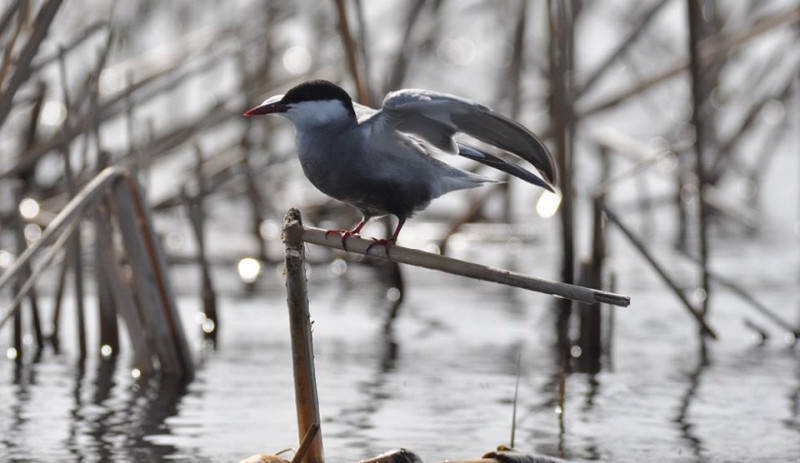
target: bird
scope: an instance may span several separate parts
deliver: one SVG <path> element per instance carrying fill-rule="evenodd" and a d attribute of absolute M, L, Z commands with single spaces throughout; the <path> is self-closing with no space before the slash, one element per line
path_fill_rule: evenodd
<path fill-rule="evenodd" d="M 274 95 L 244 113 L 246 117 L 275 114 L 285 117 L 295 126 L 299 161 L 305 176 L 321 192 L 358 209 L 363 217 L 353 228 L 327 231 L 341 236 L 343 249 L 347 250 L 346 239 L 359 234 L 370 218 L 395 215 L 399 221 L 389 239 L 374 239 L 371 245 L 384 244 L 388 255 L 390 245 L 394 245 L 406 220 L 427 207 L 433 199 L 452 191 L 475 188 L 496 181 L 452 166 L 433 156 L 443 152 L 465 157 L 507 173 L 551 192 L 557 192 L 558 171 L 552 156 L 543 142 L 521 124 L 481 104 L 449 94 L 419 89 L 402 89 L 387 93 L 379 110 L 354 102 L 346 91 L 337 85 L 326 80 L 311 80 L 296 85 L 284 94 Z M 484 148 L 454 138 L 458 132 L 523 159 L 535 167 L 533 172 L 491 154 Z"/>

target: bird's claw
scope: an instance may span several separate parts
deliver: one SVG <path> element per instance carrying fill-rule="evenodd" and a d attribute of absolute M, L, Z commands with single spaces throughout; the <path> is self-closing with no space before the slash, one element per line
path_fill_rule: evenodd
<path fill-rule="evenodd" d="M 349 237 L 354 236 L 360 236 L 358 232 L 355 232 L 351 230 L 339 229 L 333 230 L 327 230 L 325 233 L 326 240 L 330 234 L 338 234 L 341 238 L 341 244 L 344 251 L 349 252 L 346 245 L 346 241 Z"/>
<path fill-rule="evenodd" d="M 390 246 L 394 244 L 394 240 L 385 239 L 381 239 L 373 238 L 373 243 L 369 244 L 364 253 L 368 256 L 370 249 L 377 245 L 383 245 L 385 249 L 386 253 L 386 257 L 389 257 L 389 252 Z"/>

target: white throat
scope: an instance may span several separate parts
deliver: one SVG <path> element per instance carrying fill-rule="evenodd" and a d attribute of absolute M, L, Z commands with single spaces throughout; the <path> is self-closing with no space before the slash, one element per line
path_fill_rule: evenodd
<path fill-rule="evenodd" d="M 309 101 L 291 104 L 289 111 L 281 114 L 287 118 L 299 129 L 309 129 L 332 124 L 340 124 L 349 123 L 353 117 L 340 100 L 320 100 L 318 101 Z"/>

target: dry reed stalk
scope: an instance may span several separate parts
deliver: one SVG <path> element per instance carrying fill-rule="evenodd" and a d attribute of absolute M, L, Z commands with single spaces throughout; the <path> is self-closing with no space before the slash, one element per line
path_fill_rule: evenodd
<path fill-rule="evenodd" d="M 298 431 L 300 440 L 314 426 L 320 424 L 320 416 L 315 375 L 313 345 L 306 284 L 304 240 L 305 231 L 299 211 L 291 208 L 284 218 L 283 237 L 285 248 L 285 262 L 287 301 L 289 311 L 292 351 Z M 322 440 L 321 435 L 314 439 L 304 461 L 308 463 L 324 463 Z"/>
<path fill-rule="evenodd" d="M 744 117 L 738 126 L 727 139 L 721 141 L 716 156 L 711 164 L 708 177 L 709 183 L 717 184 L 719 180 L 726 171 L 725 166 L 725 161 L 732 157 L 733 152 L 742 139 L 756 126 L 756 122 L 763 111 L 769 104 L 779 101 L 785 104 L 790 104 L 791 97 L 794 85 L 795 77 L 800 70 L 796 68 L 787 82 L 772 95 L 765 96 L 753 104 L 747 111 Z M 767 140 L 773 140 L 768 137 Z"/>
<path fill-rule="evenodd" d="M 791 120 L 785 112 L 781 119 L 780 123 L 776 124 L 765 136 L 765 140 L 771 140 L 771 143 L 764 144 L 749 168 L 744 176 L 751 181 L 755 187 L 754 193 L 749 201 L 751 208 L 756 209 L 759 204 L 762 191 L 763 178 L 769 170 L 769 165 L 774 156 L 777 151 L 773 148 L 780 144 L 784 137 L 788 136 L 792 132 L 786 129 L 790 128 Z"/>
<path fill-rule="evenodd" d="M 593 190 L 592 195 L 594 197 L 608 194 L 612 188 L 625 181 L 640 178 L 642 174 L 650 169 L 666 158 L 674 154 L 669 151 L 663 151 L 658 153 L 655 153 L 648 157 L 635 162 L 625 169 L 615 175 L 604 180 Z M 600 144 L 608 149 L 614 145 Z M 648 197 L 648 202 L 652 199 Z"/>
<path fill-rule="evenodd" d="M 614 154 L 626 157 L 630 162 L 629 167 L 612 176 L 610 174 L 593 189 L 592 193 L 594 197 L 607 194 L 618 184 L 636 177 L 645 171 L 657 165 L 661 161 L 675 153 L 684 150 L 685 146 L 676 146 L 670 150 L 656 151 L 649 148 L 637 140 L 615 131 L 608 130 L 591 135 L 592 141 L 600 147 L 601 159 L 602 163 L 603 149 L 612 150 Z"/>
<path fill-rule="evenodd" d="M 0 93 L 0 127 L 2 127 L 12 109 L 14 96 L 19 89 L 31 76 L 31 63 L 47 34 L 51 24 L 62 3 L 62 0 L 47 0 L 39 10 L 33 24 L 33 29 L 27 42 L 15 60 L 15 70 Z"/>
<path fill-rule="evenodd" d="M 11 37 L 4 45 L 5 49 L 3 53 L 2 60 L 0 64 L 0 90 L 2 90 L 3 84 L 6 80 L 6 76 L 11 68 L 14 61 L 12 55 L 16 44 L 24 27 L 27 22 L 30 6 L 30 4 L 26 2 L 18 15 L 15 27 Z M 9 21 L 13 15 L 13 14 L 8 16 Z"/>
<path fill-rule="evenodd" d="M 261 224 L 265 221 L 264 212 L 266 211 L 265 202 L 250 162 L 250 150 L 245 148 L 242 152 L 241 163 L 245 180 L 247 195 L 249 201 L 251 217 L 251 231 L 258 250 L 258 256 L 260 260 L 264 261 L 268 260 L 266 243 L 261 234 Z"/>
<path fill-rule="evenodd" d="M 576 89 L 575 94 L 576 98 L 581 96 L 592 88 L 606 73 L 627 51 L 631 46 L 637 43 L 639 38 L 647 29 L 657 15 L 661 10 L 671 0 L 657 0 L 637 18 L 634 25 L 619 43 L 619 44 L 606 58 L 590 75 L 580 87 Z"/>
<path fill-rule="evenodd" d="M 155 342 L 152 337 L 152 331 L 143 323 L 146 319 L 137 305 L 129 283 L 123 278 L 114 247 L 112 238 L 114 233 L 107 207 L 97 208 L 96 215 L 97 239 L 100 249 L 98 265 L 104 273 L 116 311 L 122 318 L 125 324 L 133 351 L 133 366 L 146 376 L 155 370 L 152 359 L 155 352 L 151 346 L 155 346 Z"/>
<path fill-rule="evenodd" d="M 119 327 L 117 321 L 117 311 L 114 305 L 114 299 L 107 275 L 102 268 L 103 253 L 108 251 L 102 247 L 100 240 L 95 237 L 94 244 L 94 264 L 97 298 L 97 307 L 98 323 L 100 327 L 100 351 L 103 355 L 103 346 L 110 346 L 112 355 L 116 355 L 119 351 Z M 100 128 L 95 123 L 95 138 L 97 161 L 95 168 L 95 176 L 107 168 L 109 163 L 109 154 L 103 150 L 100 140 Z M 97 235 L 103 218 L 97 209 L 91 218 L 94 223 L 95 236 Z"/>
<path fill-rule="evenodd" d="M 575 359 L 576 370 L 585 373 L 597 373 L 600 369 L 600 361 L 602 354 L 602 311 L 599 303 L 588 305 L 580 305 L 576 307 L 578 313 L 579 331 L 577 343 L 581 350 L 581 354 Z M 602 287 L 602 278 L 597 278 L 596 272 L 598 268 L 598 263 L 593 260 L 582 262 L 579 267 L 578 281 L 581 286 Z"/>
<path fill-rule="evenodd" d="M 14 360 L 16 365 L 21 365 L 24 357 L 23 329 L 22 312 L 18 310 L 14 310 L 13 315 L 12 343 L 14 350 Z"/>
<path fill-rule="evenodd" d="M 243 174 L 239 168 L 241 165 L 241 156 L 238 149 L 242 141 L 236 140 L 224 146 L 216 152 L 208 156 L 204 161 L 203 166 L 204 176 L 207 185 L 205 195 L 209 196 L 219 190 L 227 183 L 239 178 L 239 176 Z M 172 194 L 166 195 L 156 202 L 150 205 L 151 210 L 156 211 L 160 211 L 184 205 L 188 198 L 180 191 Z M 248 186 L 243 187 L 240 186 L 240 190 L 244 195 Z"/>
<path fill-rule="evenodd" d="M 590 372 L 600 371 L 600 361 L 603 351 L 602 328 L 602 306 L 598 303 L 591 306 L 579 306 L 579 331 L 578 344 L 581 349 L 581 355 L 577 360 L 578 367 L 581 371 Z M 591 261 L 582 263 L 581 272 L 582 276 L 581 285 L 603 289 L 604 277 L 604 265 L 607 252 L 607 240 L 603 210 L 605 206 L 607 197 L 604 193 L 594 197 L 592 203 L 592 248 Z M 608 147 L 600 145 L 601 170 L 600 183 L 606 184 L 610 175 L 610 156 Z"/>
<path fill-rule="evenodd" d="M 702 313 L 705 318 L 708 311 L 710 303 L 709 252 L 708 219 L 704 192 L 707 181 L 704 155 L 707 134 L 706 119 L 708 114 L 706 102 L 707 90 L 706 79 L 704 73 L 708 70 L 702 59 L 700 49 L 700 42 L 704 36 L 704 24 L 702 6 L 698 0 L 687 0 L 688 20 L 689 30 L 690 70 L 693 108 L 692 115 L 692 124 L 695 130 L 695 141 L 694 148 L 696 156 L 695 163 L 695 171 L 698 200 L 697 205 L 699 244 L 701 267 L 701 286 L 705 293 L 702 303 Z"/>
<path fill-rule="evenodd" d="M 100 208 L 96 208 L 93 217 L 95 235 L 94 246 L 94 256 L 98 314 L 98 323 L 100 328 L 99 342 L 101 347 L 100 351 L 103 355 L 103 346 L 110 346 L 112 355 L 116 355 L 119 351 L 119 333 L 113 289 L 109 281 L 108 271 L 102 265 L 106 254 L 112 251 L 100 237 L 103 227 L 103 221 L 108 219 L 101 214 Z M 105 168 L 107 163 L 107 156 L 102 152 L 98 152 L 99 168 Z"/>
<path fill-rule="evenodd" d="M 476 220 L 480 215 L 484 205 L 491 196 L 496 193 L 504 190 L 498 185 L 490 185 L 483 191 L 478 192 L 471 200 L 468 207 L 463 214 L 450 222 L 448 228 L 438 242 L 438 246 L 442 254 L 446 254 L 449 240 L 467 224 Z"/>
<path fill-rule="evenodd" d="M 363 78 L 367 83 L 371 82 L 371 62 L 368 50 L 369 36 L 367 23 L 364 12 L 364 8 L 361 0 L 354 0 L 356 15 L 358 26 L 358 42 L 359 56 L 361 61 Z M 370 95 L 370 99 L 372 99 L 372 95 Z"/>
<path fill-rule="evenodd" d="M 413 34 L 426 1 L 427 0 L 415 0 L 409 4 L 404 25 L 402 37 L 397 47 L 392 64 L 385 81 L 384 93 L 400 88 L 405 80 L 410 60 L 413 54 L 412 41 Z"/>
<path fill-rule="evenodd" d="M 66 43 L 60 47 L 60 51 L 54 52 L 49 55 L 37 60 L 32 64 L 30 69 L 31 75 L 35 75 L 47 66 L 59 59 L 59 55 L 63 49 L 63 53 L 68 54 L 78 48 L 89 39 L 93 37 L 96 33 L 109 27 L 108 21 L 97 21 L 87 26 L 78 34 Z"/>
<path fill-rule="evenodd" d="M 552 295 L 589 304 L 600 302 L 625 307 L 631 302 L 629 297 L 574 285 L 540 279 L 516 273 L 422 251 L 394 245 L 390 246 L 388 256 L 383 246 L 374 246 L 367 255 L 366 250 L 374 241 L 351 236 L 347 241 L 348 252 L 430 269 L 461 276 L 497 283 Z M 324 230 L 305 226 L 302 238 L 306 242 L 337 249 L 343 249 L 340 237 L 329 234 Z"/>
<path fill-rule="evenodd" d="M 69 260 L 65 254 L 64 260 L 62 260 L 54 298 L 54 305 L 52 315 L 51 331 L 48 338 L 53 349 L 56 354 L 60 353 L 60 323 L 64 291 L 66 286 L 67 273 L 70 265 Z"/>
<path fill-rule="evenodd" d="M 76 315 L 76 326 L 78 349 L 78 357 L 81 361 L 85 359 L 87 354 L 87 341 L 85 323 L 84 289 L 80 221 L 80 216 L 76 221 L 76 230 L 69 243 L 67 251 L 72 268 L 73 281 L 76 301 L 75 305 Z M 71 125 L 73 108 L 69 92 L 65 57 L 63 48 L 59 47 L 59 75 L 63 101 L 66 109 L 66 115 L 62 127 L 62 132 L 68 129 Z M 78 188 L 71 163 L 71 154 L 69 142 L 64 141 L 59 147 L 63 158 L 65 183 L 67 192 L 70 197 L 75 197 L 78 192 Z"/>
<path fill-rule="evenodd" d="M 613 353 L 616 311 L 611 307 L 606 307 L 607 311 L 606 322 L 604 350 L 607 367 L 613 370 Z M 616 273 L 612 272 L 609 275 L 607 287 L 609 291 L 616 292 L 617 288 L 617 278 Z"/>
<path fill-rule="evenodd" d="M 38 299 L 34 280 L 27 292 L 29 305 L 31 314 L 31 325 L 38 350 L 42 350 L 45 345 L 44 338 L 42 331 Z M 16 215 L 12 220 L 13 233 L 15 237 L 17 248 L 17 253 L 21 254 L 27 246 L 27 241 L 24 231 L 24 219 L 18 208 Z M 20 204 L 24 196 L 24 192 L 27 188 L 27 181 L 16 188 L 16 199 L 15 204 Z M 27 264 L 20 275 L 19 282 L 21 282 L 32 275 L 32 270 L 30 264 Z M 19 293 L 18 287 L 16 292 Z"/>
<path fill-rule="evenodd" d="M 105 188 L 115 179 L 122 175 L 123 171 L 115 167 L 109 167 L 94 178 L 77 194 L 68 203 L 47 226 L 38 240 L 26 249 L 6 271 L 0 277 L 0 290 L 6 286 L 33 258 L 37 254 L 71 223 L 76 220 L 105 193 Z"/>
<path fill-rule="evenodd" d="M 298 448 L 291 462 L 292 463 L 301 463 L 306 454 L 311 447 L 311 444 L 318 433 L 320 428 L 319 423 L 314 423 L 302 439 Z"/>
<path fill-rule="evenodd" d="M 35 85 L 37 86 L 35 100 L 23 138 L 23 146 L 26 148 L 34 145 L 38 136 L 39 122 L 46 92 L 46 85 L 40 81 Z M 39 353 L 44 347 L 45 340 L 42 331 L 38 300 L 35 287 L 31 287 L 29 301 L 31 312 L 33 330 Z M 34 185 L 36 164 L 28 170 L 20 173 L 19 182 L 15 189 L 15 204 L 19 205 Z M 22 253 L 27 246 L 23 225 L 26 221 L 17 207 L 15 216 L 12 220 L 13 233 L 17 243 L 18 253 Z M 31 266 L 27 264 L 24 272 L 26 277 L 31 275 Z"/>
<path fill-rule="evenodd" d="M 355 85 L 359 103 L 371 106 L 372 102 L 371 93 L 358 61 L 358 48 L 353 38 L 349 25 L 348 15 L 345 0 L 334 0 L 336 8 L 338 20 L 338 27 L 346 57 L 349 71 Z"/>
<path fill-rule="evenodd" d="M 516 13 L 517 20 L 511 31 L 511 48 L 510 65 L 504 77 L 498 80 L 499 88 L 498 95 L 508 94 L 509 102 L 509 117 L 518 120 L 523 101 L 521 83 L 522 76 L 525 71 L 525 38 L 527 26 L 527 20 L 528 0 L 519 0 Z M 503 222 L 510 224 L 513 220 L 513 199 L 510 179 L 512 178 L 508 173 L 502 176 L 503 183 L 498 186 L 503 192 L 503 198 L 504 204 L 502 208 Z"/>
<path fill-rule="evenodd" d="M 65 245 L 71 237 L 72 233 L 77 229 L 77 221 L 72 221 L 52 246 L 46 250 L 38 266 L 27 274 L 23 271 L 19 273 L 19 277 L 25 277 L 24 282 L 16 289 L 14 298 L 9 308 L 5 312 L 0 319 L 0 329 L 7 322 L 10 317 L 15 316 L 19 311 L 22 302 L 34 287 L 34 284 L 40 275 L 49 269 L 49 265 L 52 261 Z M 24 265 L 20 268 L 26 269 Z"/>
<path fill-rule="evenodd" d="M 142 230 L 132 192 L 128 189 L 128 183 L 121 179 L 114 183 L 112 191 L 114 212 L 116 216 L 129 264 L 132 270 L 133 286 L 143 314 L 146 329 L 152 331 L 154 348 L 158 356 L 162 371 L 168 374 L 184 376 L 190 373 L 182 358 L 171 332 L 170 321 L 167 316 L 158 281 L 161 275 L 154 275 L 155 262 L 150 252 Z"/>
<path fill-rule="evenodd" d="M 573 153 L 574 131 L 573 84 L 572 79 L 574 44 L 574 32 L 570 4 L 556 0 L 548 0 L 547 7 L 549 34 L 548 55 L 549 59 L 548 74 L 550 94 L 549 99 L 550 116 L 553 122 L 553 134 L 555 139 L 556 157 L 559 173 L 559 188 L 563 197 L 558 211 L 561 227 L 561 241 L 562 257 L 560 278 L 564 283 L 573 284 L 575 277 L 574 201 L 572 180 L 574 172 Z M 556 330 L 559 345 L 565 365 L 569 355 L 569 324 L 572 308 L 571 299 L 559 300 Z"/>
<path fill-rule="evenodd" d="M 5 32 L 8 25 L 11 21 L 17 11 L 23 4 L 23 0 L 14 0 L 3 12 L 2 16 L 0 16 L 0 35 Z M 1 78 L 0 82 L 2 82 Z"/>
<path fill-rule="evenodd" d="M 761 221 L 757 211 L 744 204 L 740 205 L 737 201 L 732 201 L 730 197 L 709 185 L 706 188 L 704 200 L 708 209 L 713 212 L 741 225 L 749 233 L 754 233 L 758 228 Z"/>
<path fill-rule="evenodd" d="M 749 293 L 738 283 L 713 271 L 709 270 L 709 276 L 711 280 L 726 288 L 738 296 L 759 312 L 778 326 L 794 336 L 795 339 L 800 339 L 800 328 L 795 328 L 792 323 L 785 319 L 765 305 L 759 301 Z M 699 265 L 699 260 L 695 257 L 687 253 L 682 254 L 694 263 Z"/>
<path fill-rule="evenodd" d="M 672 202 L 675 207 L 677 224 L 674 245 L 677 249 L 686 249 L 688 244 L 688 214 L 686 201 L 684 199 L 684 187 L 687 183 L 687 170 L 679 155 L 677 168 L 675 170 L 674 186 L 675 190 L 672 196 Z"/>
<path fill-rule="evenodd" d="M 645 259 L 652 267 L 665 283 L 669 287 L 682 303 L 684 307 L 697 322 L 701 330 L 701 332 L 717 340 L 716 333 L 706 322 L 701 312 L 697 311 L 686 297 L 682 290 L 659 262 L 655 258 L 644 243 L 622 222 L 616 214 L 607 207 L 604 210 L 607 218 L 618 228 L 634 247 Z"/>
<path fill-rule="evenodd" d="M 76 221 L 76 231 L 73 236 L 68 247 L 69 259 L 72 265 L 72 270 L 73 280 L 76 302 L 75 306 L 76 314 L 76 327 L 79 359 L 85 359 L 87 352 L 87 347 L 85 321 L 84 292 L 82 251 L 79 218 Z M 69 148 L 64 146 L 64 155 L 65 177 L 67 185 L 67 189 L 71 197 L 75 197 L 78 190 L 73 175 L 70 161 Z"/>
<path fill-rule="evenodd" d="M 120 181 L 124 180 L 133 200 L 133 206 L 136 213 L 136 218 L 140 226 L 150 263 L 150 275 L 155 281 L 161 301 L 161 306 L 168 324 L 169 334 L 175 345 L 183 372 L 182 379 L 191 380 L 194 376 L 194 364 L 191 351 L 184 332 L 182 322 L 174 298 L 174 294 L 168 274 L 168 266 L 153 225 L 152 219 L 137 182 L 129 176 L 125 176 Z"/>
<path fill-rule="evenodd" d="M 198 259 L 200 264 L 202 283 L 202 298 L 205 317 L 213 322 L 215 328 L 211 330 L 202 329 L 203 334 L 206 339 L 212 342 L 215 347 L 217 346 L 219 326 L 219 320 L 217 310 L 217 299 L 211 275 L 211 271 L 207 256 L 207 245 L 205 229 L 206 215 L 204 205 L 204 199 L 207 193 L 207 187 L 202 167 L 204 159 L 202 150 L 199 145 L 195 145 L 195 173 L 197 188 L 197 196 L 187 201 L 190 220 L 198 248 Z"/>

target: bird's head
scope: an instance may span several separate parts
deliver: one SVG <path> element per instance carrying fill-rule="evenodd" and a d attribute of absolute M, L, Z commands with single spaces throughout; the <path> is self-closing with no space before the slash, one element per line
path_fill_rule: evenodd
<path fill-rule="evenodd" d="M 315 80 L 302 83 L 289 90 L 286 94 L 273 96 L 265 100 L 261 104 L 246 111 L 244 115 L 248 117 L 269 114 L 280 114 L 291 121 L 299 128 L 311 129 L 332 124 L 348 124 L 356 120 L 351 98 L 345 90 L 330 82 L 322 80 Z"/>

